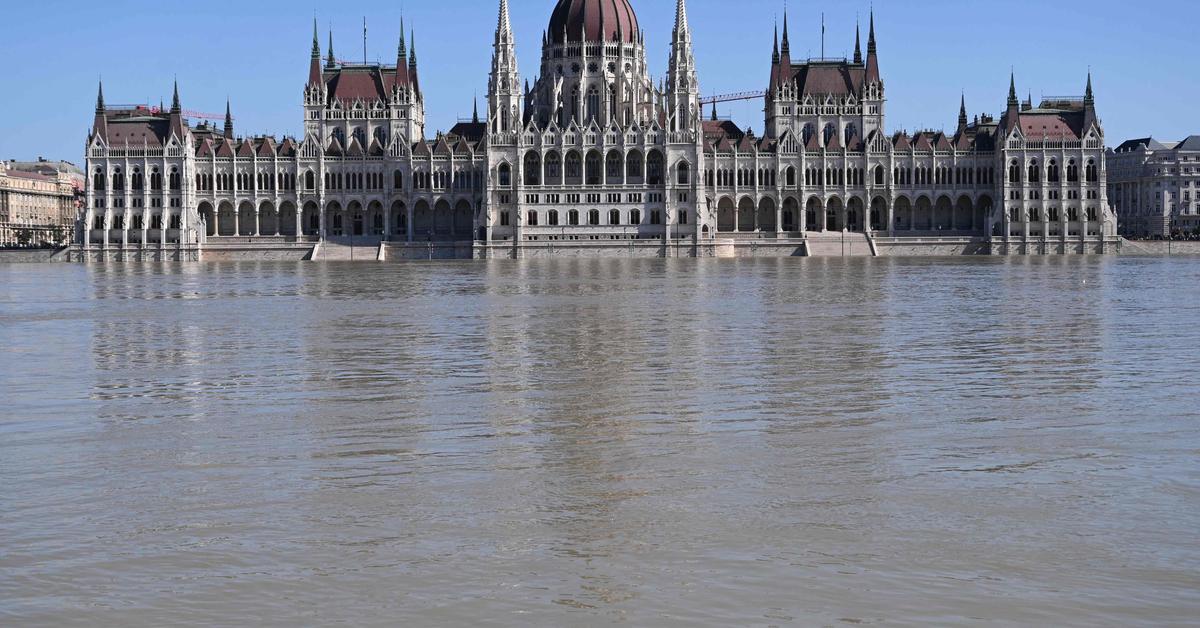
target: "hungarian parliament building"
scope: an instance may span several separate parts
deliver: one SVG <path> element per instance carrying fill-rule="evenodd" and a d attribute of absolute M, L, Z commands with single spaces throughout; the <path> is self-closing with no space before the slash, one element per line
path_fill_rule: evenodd
<path fill-rule="evenodd" d="M 431 136 L 425 128 L 425 99 L 414 37 L 400 34 L 395 65 L 338 61 L 331 40 L 323 52 L 316 30 L 303 94 L 304 124 L 302 137 L 239 136 L 227 109 L 225 123 L 190 123 L 176 87 L 171 107 L 106 106 L 102 85 L 86 147 L 87 201 L 78 220 L 77 249 L 88 259 L 197 259 L 210 250 L 279 245 L 327 252 L 375 246 L 381 259 L 436 247 L 458 257 L 532 257 L 545 254 L 683 256 L 762 254 L 812 255 L 849 241 L 875 254 L 911 245 L 945 245 L 947 251 L 1011 254 L 1103 253 L 1117 233 L 1106 195 L 1104 139 L 1089 75 L 1084 96 L 1020 101 L 1013 79 L 1002 115 L 969 115 L 964 98 L 953 130 L 887 131 L 886 102 L 873 13 L 864 48 L 857 32 L 852 58 L 795 59 L 786 16 L 771 53 L 761 135 L 716 115 L 717 98 L 703 99 L 685 0 L 678 0 L 665 77 L 651 79 L 646 53 L 647 40 L 630 0 L 558 0 L 543 35 L 539 75 L 522 78 L 508 0 L 500 0 L 485 112 Z"/>

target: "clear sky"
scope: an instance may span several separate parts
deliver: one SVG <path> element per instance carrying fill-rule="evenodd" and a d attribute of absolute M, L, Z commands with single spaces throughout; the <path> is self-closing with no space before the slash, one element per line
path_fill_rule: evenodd
<path fill-rule="evenodd" d="M 103 76 L 107 103 L 169 103 L 172 79 L 177 76 L 185 109 L 221 113 L 230 97 L 239 133 L 298 134 L 302 123 L 301 92 L 306 81 L 314 13 L 321 27 L 323 49 L 330 26 L 339 58 L 361 60 L 363 13 L 368 21 L 367 58 L 394 62 L 401 14 L 415 30 L 430 135 L 470 115 L 473 95 L 485 96 L 498 0 L 367 0 L 333 13 L 327 3 L 274 0 L 213 0 L 201 2 L 47 0 L 42 3 L 7 1 L 0 24 L 0 58 L 4 60 L 5 89 L 0 101 L 0 159 L 61 158 L 79 163 L 94 107 L 97 80 Z M 1200 23 L 1198 0 L 1059 0 L 1004 0 L 874 0 L 882 72 L 888 93 L 888 129 L 953 128 L 961 94 L 965 94 L 970 114 L 1002 112 L 1012 68 L 1022 97 L 1082 95 L 1089 65 L 1093 72 L 1098 106 L 1110 145 L 1145 135 L 1171 141 L 1200 131 L 1196 25 Z M 766 88 L 774 22 L 783 13 L 784 0 L 688 0 L 701 85 L 706 95 Z M 820 55 L 820 13 L 825 12 L 827 57 L 852 54 L 855 19 L 862 19 L 865 40 L 869 0 L 789 0 L 793 57 Z M 540 38 L 555 0 L 510 0 L 523 77 L 534 78 L 538 68 Z M 647 38 L 649 60 L 655 77 L 665 72 L 675 0 L 632 0 Z M 759 132 L 762 128 L 761 101 L 721 105 L 720 112 Z"/>

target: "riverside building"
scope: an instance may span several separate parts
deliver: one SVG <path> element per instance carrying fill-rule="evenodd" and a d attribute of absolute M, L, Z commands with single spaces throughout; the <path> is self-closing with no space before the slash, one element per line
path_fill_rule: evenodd
<path fill-rule="evenodd" d="M 88 197 L 79 222 L 80 253 L 87 258 L 194 258 L 269 249 L 333 260 L 374 250 L 373 259 L 416 257 L 531 257 L 547 255 L 627 255 L 660 256 L 876 254 L 903 252 L 1023 254 L 1105 252 L 1115 242 L 1116 222 L 1106 198 L 1104 137 L 1089 78 L 1084 96 L 1020 102 L 1012 79 L 1003 115 L 969 117 L 964 99 L 955 129 L 897 132 L 886 129 L 886 92 L 873 14 L 864 49 L 857 33 L 853 59 L 794 59 L 787 19 L 765 66 L 765 121 L 760 135 L 713 114 L 706 118 L 685 0 L 678 0 L 666 73 L 657 81 L 650 75 L 646 39 L 630 0 L 559 0 L 551 12 L 535 76 L 521 75 L 508 0 L 500 0 L 485 111 L 445 132 L 428 135 L 415 36 L 399 35 L 396 64 L 349 64 L 335 59 L 332 38 L 324 52 L 315 31 L 304 96 L 303 135 L 296 137 L 237 136 L 228 110 L 224 126 L 189 124 L 176 89 L 170 110 L 106 106 L 101 89 L 87 146 Z"/>
<path fill-rule="evenodd" d="M 1118 218 L 1119 233 L 1124 236 L 1142 238 L 1200 234 L 1200 136 L 1191 136 L 1180 142 L 1161 143 L 1151 138 L 1128 140 L 1108 153 L 1109 177 L 1109 195 Z"/>

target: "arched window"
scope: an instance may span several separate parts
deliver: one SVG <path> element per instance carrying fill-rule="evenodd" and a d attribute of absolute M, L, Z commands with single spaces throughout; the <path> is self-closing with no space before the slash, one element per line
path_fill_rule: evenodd
<path fill-rule="evenodd" d="M 567 153 L 565 164 L 565 174 L 569 183 L 579 183 L 582 176 L 581 158 L 577 152 L 572 151 Z"/>
<path fill-rule="evenodd" d="M 1076 164 L 1074 160 L 1070 160 L 1067 165 L 1067 181 L 1073 183 L 1078 182 L 1079 180 L 1078 166 Z"/>
<path fill-rule="evenodd" d="M 540 185 L 541 162 L 540 157 L 535 151 L 530 151 L 525 154 L 524 173 L 524 185 Z"/>
<path fill-rule="evenodd" d="M 356 127 L 353 131 L 353 137 L 358 140 L 359 145 L 365 149 L 367 145 L 367 134 L 365 129 L 361 127 Z"/>
<path fill-rule="evenodd" d="M 393 189 L 399 191 L 404 189 L 404 179 L 403 174 L 401 170 L 395 170 L 393 174 Z"/>
<path fill-rule="evenodd" d="M 374 134 L 374 138 L 378 143 L 382 147 L 386 147 L 388 142 L 387 131 L 384 127 L 380 126 L 375 128 Z"/>
<path fill-rule="evenodd" d="M 1040 169 L 1037 160 L 1032 160 L 1029 165 L 1028 172 L 1028 179 L 1029 183 L 1040 183 Z"/>
<path fill-rule="evenodd" d="M 609 224 L 615 226 L 620 224 L 620 210 L 614 209 L 609 211 Z"/>
<path fill-rule="evenodd" d="M 815 126 L 811 123 L 807 123 L 804 127 L 802 131 L 802 140 L 805 145 L 807 145 L 810 139 L 816 132 Z"/>
<path fill-rule="evenodd" d="M 1055 160 L 1051 160 L 1048 164 L 1047 171 L 1047 181 L 1051 183 L 1056 183 L 1060 182 L 1060 173 L 1059 168 Z"/>
<path fill-rule="evenodd" d="M 626 167 L 627 177 L 631 179 L 641 179 L 643 176 L 643 160 L 640 152 L 634 151 L 628 154 L 626 161 Z"/>
<path fill-rule="evenodd" d="M 131 188 L 135 191 L 140 191 L 144 189 L 144 180 L 140 169 L 136 168 L 132 171 L 131 180 Z"/>
<path fill-rule="evenodd" d="M 640 225 L 642 221 L 641 211 L 637 209 L 630 210 L 630 215 L 629 219 L 630 225 Z"/>
<path fill-rule="evenodd" d="M 551 152 L 545 157 L 545 182 L 548 184 L 561 184 L 562 165 L 561 160 L 557 153 Z"/>
<path fill-rule="evenodd" d="M 790 166 L 786 169 L 785 176 L 785 181 L 787 186 L 792 187 L 796 186 L 796 169 Z"/>
<path fill-rule="evenodd" d="M 1086 178 L 1087 182 L 1092 183 L 1098 182 L 1098 169 L 1094 161 L 1094 160 L 1089 159 L 1086 165 Z"/>
<path fill-rule="evenodd" d="M 559 214 L 558 210 L 550 210 L 548 216 L 548 220 L 547 224 L 550 226 L 559 226 Z"/>
<path fill-rule="evenodd" d="M 151 189 L 155 191 L 161 191 L 163 186 L 162 185 L 162 176 L 157 167 L 151 170 L 150 182 L 151 180 Z"/>
<path fill-rule="evenodd" d="M 1016 184 L 1021 182 L 1021 176 L 1020 167 L 1017 161 L 1015 160 L 1010 164 L 1009 173 L 1009 183 Z"/>
<path fill-rule="evenodd" d="M 690 183 L 690 165 L 686 162 L 680 162 L 678 166 L 677 179 L 677 185 L 686 185 Z"/>
<path fill-rule="evenodd" d="M 585 168 L 586 185 L 597 185 L 601 183 L 602 168 L 600 155 L 595 150 L 587 154 Z"/>
<path fill-rule="evenodd" d="M 832 123 L 828 123 L 825 127 L 823 133 L 823 145 L 828 145 L 832 139 L 837 134 L 837 130 L 836 126 Z"/>
<path fill-rule="evenodd" d="M 587 97 L 587 120 L 597 120 L 600 116 L 600 100 L 598 90 L 594 87 L 589 89 Z"/>
<path fill-rule="evenodd" d="M 527 226 L 531 226 L 535 227 L 538 226 L 538 212 L 533 210 L 527 212 Z"/>
<path fill-rule="evenodd" d="M 600 212 L 594 209 L 589 211 L 588 216 L 588 224 L 594 226 L 600 225 Z"/>
<path fill-rule="evenodd" d="M 316 189 L 316 185 L 315 176 L 314 172 L 310 170 L 305 172 L 305 185 L 306 189 L 311 191 Z"/>
<path fill-rule="evenodd" d="M 662 178 L 663 172 L 663 158 L 661 153 L 657 151 L 651 151 L 647 163 L 647 185 L 660 185 L 664 182 Z"/>
<path fill-rule="evenodd" d="M 106 178 L 102 169 L 98 167 L 94 174 L 93 183 L 93 191 L 104 191 L 106 188 Z"/>
<path fill-rule="evenodd" d="M 342 148 L 346 148 L 346 141 L 345 134 L 342 128 L 337 127 L 332 130 L 332 138 L 337 141 Z"/>
<path fill-rule="evenodd" d="M 119 168 L 114 169 L 112 177 L 113 183 L 113 189 L 119 191 L 123 191 L 125 186 L 125 179 L 121 169 Z"/>
<path fill-rule="evenodd" d="M 568 215 L 568 224 L 571 226 L 579 226 L 579 212 L 576 210 L 569 210 Z"/>
<path fill-rule="evenodd" d="M 877 186 L 881 186 L 885 185 L 885 171 L 882 165 L 877 165 L 874 172 L 874 184 Z"/>
<path fill-rule="evenodd" d="M 511 167 L 506 163 L 502 163 L 498 168 L 498 173 L 499 185 L 502 187 L 507 187 L 511 186 Z"/>
<path fill-rule="evenodd" d="M 618 183 L 622 175 L 622 166 L 620 156 L 616 151 L 611 151 L 606 158 L 606 177 L 611 180 L 616 180 Z"/>

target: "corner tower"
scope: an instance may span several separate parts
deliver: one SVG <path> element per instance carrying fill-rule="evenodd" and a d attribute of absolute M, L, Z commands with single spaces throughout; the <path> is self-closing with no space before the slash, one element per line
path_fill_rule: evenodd
<path fill-rule="evenodd" d="M 521 123 L 520 105 L 521 93 L 520 80 L 515 48 L 515 43 L 510 20 L 508 0 L 500 0 L 498 23 L 495 35 L 491 74 L 489 78 L 488 105 L 489 109 L 488 122 L 488 133 L 509 132 L 519 130 Z"/>

